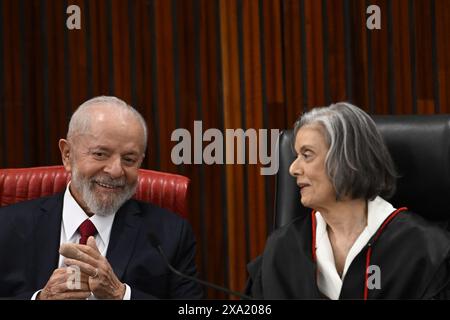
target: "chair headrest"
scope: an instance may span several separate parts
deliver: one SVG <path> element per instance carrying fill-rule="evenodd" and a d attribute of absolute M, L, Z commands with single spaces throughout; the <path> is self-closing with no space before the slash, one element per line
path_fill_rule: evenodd
<path fill-rule="evenodd" d="M 429 220 L 450 220 L 450 115 L 435 115 L 429 116 L 409 115 L 407 116 L 373 116 L 374 120 L 386 143 L 397 168 L 400 177 L 397 181 L 397 192 L 390 201 L 397 207 L 405 206 Z"/>
<path fill-rule="evenodd" d="M 397 182 L 397 191 L 393 198 L 388 200 L 397 208 L 405 206 L 429 220 L 438 221 L 450 221 L 450 115 L 431 115 L 427 116 L 411 115 L 391 116 L 373 116 L 374 120 L 387 145 L 400 176 Z M 279 140 L 279 169 L 276 179 L 275 210 L 274 223 L 275 228 L 282 226 L 298 216 L 311 211 L 303 207 L 300 202 L 300 194 L 294 178 L 289 175 L 289 167 L 295 157 L 292 146 L 293 134 L 292 130 L 287 130 L 281 133 Z"/>

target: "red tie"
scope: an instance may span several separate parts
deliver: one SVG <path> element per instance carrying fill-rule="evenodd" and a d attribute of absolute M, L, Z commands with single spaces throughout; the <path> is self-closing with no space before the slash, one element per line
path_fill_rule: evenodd
<path fill-rule="evenodd" d="M 81 236 L 80 241 L 79 239 L 79 244 L 86 244 L 87 240 L 90 236 L 94 236 L 97 232 L 97 230 L 93 223 L 88 219 L 87 219 L 79 226 L 78 230 Z"/>

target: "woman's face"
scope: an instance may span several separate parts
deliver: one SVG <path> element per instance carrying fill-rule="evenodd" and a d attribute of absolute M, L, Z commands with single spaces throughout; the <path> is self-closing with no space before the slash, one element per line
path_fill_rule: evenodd
<path fill-rule="evenodd" d="M 300 188 L 301 203 L 305 206 L 320 211 L 320 208 L 326 207 L 327 205 L 336 201 L 335 191 L 325 169 L 325 159 L 329 147 L 326 142 L 321 126 L 317 125 L 306 125 L 297 132 L 295 143 L 295 150 L 297 154 L 297 158 L 292 163 L 289 170 L 290 174 L 296 178 L 297 184 Z"/>

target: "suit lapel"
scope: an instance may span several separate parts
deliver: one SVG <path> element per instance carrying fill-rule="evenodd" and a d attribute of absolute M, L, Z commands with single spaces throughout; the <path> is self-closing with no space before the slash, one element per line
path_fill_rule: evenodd
<path fill-rule="evenodd" d="M 138 204 L 133 200 L 128 200 L 117 213 L 114 220 L 107 252 L 106 257 L 113 269 L 117 277 L 121 279 L 123 275 L 134 248 L 138 233 L 140 216 L 139 214 L 140 210 Z"/>
<path fill-rule="evenodd" d="M 63 193 L 46 199 L 41 206 L 41 210 L 36 217 L 34 224 L 35 225 L 34 242 L 34 255 L 36 263 L 36 288 L 42 288 L 46 283 L 54 270 L 58 265 L 61 223 L 63 202 Z"/>

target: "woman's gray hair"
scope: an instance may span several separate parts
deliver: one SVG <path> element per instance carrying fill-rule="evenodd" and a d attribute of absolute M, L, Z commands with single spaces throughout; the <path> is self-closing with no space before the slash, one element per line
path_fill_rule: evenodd
<path fill-rule="evenodd" d="M 147 146 L 147 135 L 148 129 L 145 121 L 141 114 L 135 109 L 122 100 L 116 97 L 112 96 L 97 96 L 85 102 L 79 106 L 72 116 L 70 120 L 67 135 L 67 140 L 71 139 L 74 135 L 87 132 L 90 127 L 90 121 L 91 117 L 89 112 L 91 107 L 100 104 L 107 105 L 114 109 L 118 112 L 127 112 L 133 115 L 138 121 L 141 125 L 143 129 L 144 135 L 144 151 Z"/>
<path fill-rule="evenodd" d="M 397 174 L 393 161 L 380 133 L 371 117 L 361 109 L 349 103 L 341 102 L 325 107 L 316 108 L 302 115 L 295 125 L 294 131 L 295 138 L 299 129 L 304 126 L 317 124 L 321 126 L 327 143 L 329 147 L 325 161 L 326 172 L 331 181 L 336 193 L 336 199 L 340 200 L 345 196 L 349 196 L 353 199 L 363 198 L 370 201 L 378 195 L 388 199 L 395 193 Z"/>

